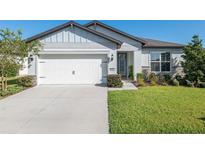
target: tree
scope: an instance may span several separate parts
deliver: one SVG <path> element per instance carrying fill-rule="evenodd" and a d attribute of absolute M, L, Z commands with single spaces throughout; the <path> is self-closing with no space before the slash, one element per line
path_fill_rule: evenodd
<path fill-rule="evenodd" d="M 184 53 L 182 56 L 184 60 L 182 63 L 182 66 L 187 79 L 193 82 L 197 85 L 200 81 L 205 79 L 205 50 L 202 45 L 202 40 L 198 37 L 200 36 L 194 35 L 192 38 L 192 40 L 188 45 L 184 47 L 183 52 Z"/>
<path fill-rule="evenodd" d="M 27 57 L 32 54 L 38 54 L 42 46 L 41 45 L 40 41 L 33 41 L 29 43 L 26 43 L 26 41 L 22 39 L 22 35 L 21 31 L 13 32 L 8 29 L 0 29 L 0 58 L 1 84 L 1 88 L 3 91 L 7 89 L 7 81 L 4 79 L 7 77 L 7 73 L 6 68 L 10 66 L 22 67 L 23 63 L 24 63 L 25 57 Z"/>

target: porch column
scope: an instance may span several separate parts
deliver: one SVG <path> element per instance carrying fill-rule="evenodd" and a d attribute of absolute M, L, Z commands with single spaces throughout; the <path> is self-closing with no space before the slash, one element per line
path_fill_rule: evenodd
<path fill-rule="evenodd" d="M 39 59 L 38 55 L 35 55 L 35 65 L 36 63 L 35 70 L 36 68 L 35 72 L 37 85 L 39 85 Z"/>
<path fill-rule="evenodd" d="M 110 61 L 108 63 L 108 74 L 117 74 L 117 50 L 110 50 L 109 54 L 108 55 Z"/>
<path fill-rule="evenodd" d="M 137 73 L 141 73 L 142 71 L 141 62 L 141 58 L 142 52 L 140 48 L 139 50 L 137 50 L 133 51 L 133 66 L 134 80 L 138 79 L 137 78 Z"/>

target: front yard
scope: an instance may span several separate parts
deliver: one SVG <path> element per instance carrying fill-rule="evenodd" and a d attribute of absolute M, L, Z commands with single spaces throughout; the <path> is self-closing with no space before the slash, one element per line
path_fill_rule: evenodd
<path fill-rule="evenodd" d="M 145 87 L 138 90 L 128 91 L 110 91 L 108 94 L 109 116 L 110 133 L 205 133 L 205 89 L 167 86 L 165 87 L 156 86 L 154 87 Z"/>
<path fill-rule="evenodd" d="M 4 92 L 0 90 L 0 99 L 1 99 L 7 96 L 20 92 L 24 90 L 25 88 L 24 87 L 17 84 L 17 78 L 19 77 L 14 77 L 6 79 L 8 80 L 8 86 L 7 91 Z"/>

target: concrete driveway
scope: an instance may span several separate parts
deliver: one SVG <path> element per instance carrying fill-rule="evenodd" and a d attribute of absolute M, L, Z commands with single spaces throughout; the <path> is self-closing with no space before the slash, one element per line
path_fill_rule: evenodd
<path fill-rule="evenodd" d="M 108 123 L 107 100 L 107 88 L 98 86 L 90 85 L 68 85 L 64 86 L 58 85 L 45 85 L 32 88 L 15 95 L 8 97 L 4 99 L 0 100 L 0 133 L 35 133 L 39 134 L 44 133 L 48 134 L 55 133 L 59 134 L 60 133 L 108 133 Z"/>

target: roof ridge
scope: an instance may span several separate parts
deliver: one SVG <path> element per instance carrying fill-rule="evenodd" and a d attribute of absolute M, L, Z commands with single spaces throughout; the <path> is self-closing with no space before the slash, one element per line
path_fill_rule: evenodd
<path fill-rule="evenodd" d="M 70 25 L 70 24 L 74 24 L 76 26 L 80 28 L 88 31 L 92 33 L 102 37 L 118 44 L 122 44 L 122 42 L 116 39 L 111 37 L 99 32 L 83 26 L 83 25 L 80 24 L 72 20 L 67 22 L 52 28 L 48 30 L 35 35 L 24 40 L 27 42 L 30 42 L 34 40 L 38 39 L 50 34 L 60 30 Z"/>
<path fill-rule="evenodd" d="M 130 38 L 140 42 L 144 44 L 146 44 L 146 41 L 142 39 L 141 38 L 127 33 L 114 27 L 108 25 L 102 22 L 97 20 L 92 20 L 94 21 L 89 22 L 83 25 L 86 27 L 88 27 L 93 24 L 98 24 L 107 28 L 121 34 L 122 35 L 124 35 Z"/>
<path fill-rule="evenodd" d="M 114 27 L 112 27 L 103 23 L 103 22 L 96 20 L 92 20 L 94 21 L 89 22 L 86 24 L 83 25 L 87 27 L 88 27 L 93 24 L 99 24 L 99 25 L 114 31 L 123 35 L 126 35 L 127 37 L 131 37 L 131 38 L 136 40 L 136 38 L 139 42 L 139 40 L 145 43 L 142 45 L 145 47 L 153 47 L 151 46 L 150 46 L 150 42 L 153 45 L 153 44 L 154 41 L 155 42 L 154 47 L 158 47 L 156 46 L 161 47 L 183 47 L 184 45 L 182 44 L 171 42 L 158 40 L 154 39 L 139 37 L 137 37 L 133 35 L 131 35 L 118 29 Z M 159 42 L 157 45 L 156 42 Z M 153 41 L 152 43 L 151 41 Z M 165 44 L 162 44 L 163 43 Z"/>

